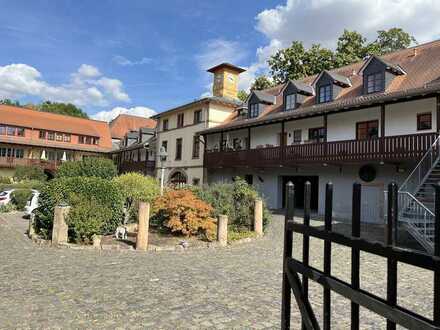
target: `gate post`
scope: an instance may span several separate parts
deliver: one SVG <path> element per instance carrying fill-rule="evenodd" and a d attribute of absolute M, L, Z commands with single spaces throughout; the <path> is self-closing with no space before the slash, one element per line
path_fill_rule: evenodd
<path fill-rule="evenodd" d="M 140 202 L 139 204 L 138 225 L 138 229 L 136 243 L 136 249 L 139 250 L 143 251 L 147 251 L 148 247 L 148 237 L 149 223 L 150 207 L 150 203 Z"/>
<path fill-rule="evenodd" d="M 292 258 L 293 236 L 293 231 L 289 228 L 288 224 L 294 220 L 294 185 L 292 182 L 288 182 L 286 192 L 286 208 L 284 230 L 284 240 L 283 263 L 282 293 L 281 328 L 284 329 L 290 329 L 291 305 L 291 287 L 287 275 L 287 259 Z"/>
<path fill-rule="evenodd" d="M 70 210 L 70 206 L 66 204 L 61 204 L 56 206 L 54 212 L 54 217 L 52 233 L 52 244 L 55 245 L 67 243 L 68 239 L 68 227 L 65 220 Z"/>
<path fill-rule="evenodd" d="M 254 230 L 258 237 L 259 236 L 263 236 L 263 202 L 260 198 L 256 198 L 258 199 L 255 199 L 254 210 Z"/>
<path fill-rule="evenodd" d="M 228 231 L 227 226 L 228 228 L 228 219 L 227 215 L 219 215 L 218 219 L 217 228 L 217 239 L 220 245 L 224 247 L 227 246 L 227 241 Z"/>

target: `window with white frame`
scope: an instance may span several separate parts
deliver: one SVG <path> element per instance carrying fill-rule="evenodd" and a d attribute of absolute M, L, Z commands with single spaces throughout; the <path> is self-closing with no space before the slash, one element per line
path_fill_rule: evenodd
<path fill-rule="evenodd" d="M 294 93 L 292 94 L 290 94 L 286 95 L 285 99 L 286 105 L 285 107 L 286 111 L 292 110 L 295 109 L 296 105 L 296 94 Z"/>
<path fill-rule="evenodd" d="M 249 118 L 255 118 L 259 116 L 259 105 L 257 102 L 256 104 L 252 104 L 250 105 L 249 114 Z"/>

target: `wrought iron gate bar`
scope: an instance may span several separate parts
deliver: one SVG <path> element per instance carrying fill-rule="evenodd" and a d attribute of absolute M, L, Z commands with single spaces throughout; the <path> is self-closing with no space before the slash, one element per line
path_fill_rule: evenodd
<path fill-rule="evenodd" d="M 327 276 L 322 272 L 313 267 L 306 267 L 300 262 L 291 258 L 287 260 L 288 268 L 295 272 L 299 273 L 329 289 L 354 302 L 364 307 L 409 329 L 425 329 L 427 330 L 440 329 L 440 327 L 433 325 L 431 320 L 412 312 L 399 306 L 390 306 L 387 301 L 381 298 L 361 289 L 353 289 L 351 285 L 336 278 L 331 276 Z"/>
<path fill-rule="evenodd" d="M 327 330 L 331 329 L 331 291 L 335 292 L 351 301 L 351 330 L 359 330 L 359 307 L 361 306 L 387 319 L 387 330 L 395 330 L 397 324 L 412 329 L 440 330 L 440 183 L 435 186 L 435 204 L 434 255 L 429 254 L 414 250 L 397 247 L 398 199 L 398 189 L 395 183 L 389 184 L 387 224 L 385 234 L 385 243 L 368 240 L 361 238 L 360 223 L 361 219 L 361 184 L 353 184 L 353 196 L 352 229 L 351 236 L 341 234 L 332 231 L 332 220 L 333 188 L 332 184 L 327 184 L 326 189 L 325 214 L 324 229 L 310 226 L 310 183 L 305 184 L 304 223 L 294 222 L 294 185 L 290 182 L 287 186 L 287 202 L 284 235 L 282 306 L 281 329 L 290 329 L 291 305 L 291 297 L 292 291 L 300 310 L 302 329 L 320 329 L 309 300 L 308 280 L 312 280 L 323 286 L 323 328 Z M 433 310 L 433 320 L 402 307 L 397 304 L 398 262 L 404 263 L 428 270 L 434 271 Z M 387 259 L 387 297 L 384 299 L 360 288 L 360 251 L 364 251 Z M 351 248 L 351 283 L 344 282 L 331 274 L 332 242 L 341 245 Z M 309 265 L 310 236 L 324 241 L 324 248 L 323 255 L 324 263 L 323 272 Z M 293 258 L 293 233 L 303 234 L 303 261 L 298 261 Z M 302 284 L 299 276 L 302 275 Z"/>

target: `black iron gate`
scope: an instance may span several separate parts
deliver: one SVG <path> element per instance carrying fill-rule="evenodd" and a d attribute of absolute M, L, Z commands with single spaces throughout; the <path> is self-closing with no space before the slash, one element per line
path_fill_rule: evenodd
<path fill-rule="evenodd" d="M 353 186 L 352 234 L 348 236 L 332 231 L 332 219 L 333 187 L 331 183 L 326 184 L 325 205 L 325 225 L 323 229 L 310 226 L 310 184 L 306 184 L 305 190 L 304 213 L 303 223 L 294 222 L 294 186 L 291 182 L 287 186 L 287 202 L 285 222 L 283 266 L 282 309 L 281 321 L 282 329 L 290 329 L 291 307 L 291 293 L 292 291 L 301 314 L 302 329 L 321 329 L 319 325 L 309 300 L 308 284 L 309 280 L 319 283 L 323 288 L 323 329 L 330 329 L 332 313 L 331 302 L 331 291 L 351 300 L 351 329 L 359 329 L 359 305 L 385 318 L 388 330 L 396 329 L 396 323 L 409 329 L 440 329 L 440 184 L 435 186 L 435 216 L 434 243 L 435 249 L 434 256 L 417 251 L 396 247 L 397 238 L 398 194 L 397 184 L 391 183 L 388 187 L 388 207 L 385 243 L 366 240 L 360 237 L 361 199 L 361 185 L 356 182 Z M 434 272 L 434 288 L 433 319 L 429 319 L 421 315 L 397 305 L 398 262 L 420 267 Z M 364 251 L 387 259 L 387 295 L 384 299 L 360 288 L 360 251 Z M 351 248 L 351 284 L 331 275 L 332 242 Z M 324 263 L 323 272 L 309 265 L 310 237 L 324 240 L 324 249 L 323 253 Z M 303 252 L 302 261 L 292 258 L 293 232 L 303 235 Z"/>

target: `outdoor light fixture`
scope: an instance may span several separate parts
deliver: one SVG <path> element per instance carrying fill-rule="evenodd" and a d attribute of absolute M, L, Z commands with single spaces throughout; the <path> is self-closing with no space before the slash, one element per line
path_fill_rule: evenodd
<path fill-rule="evenodd" d="M 168 155 L 166 150 L 164 146 L 161 146 L 159 150 L 159 154 L 158 155 L 161 167 L 161 175 L 160 188 L 160 192 L 161 196 L 163 195 L 164 185 L 164 169 L 165 171 L 164 163 L 166 160 Z"/>

